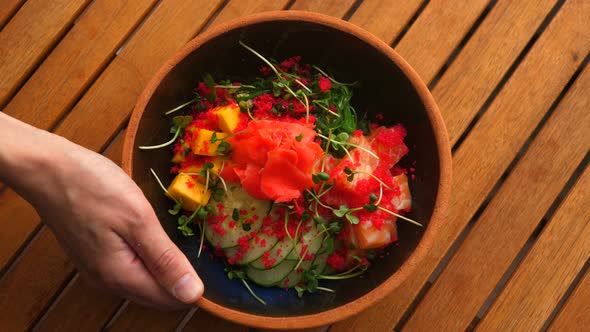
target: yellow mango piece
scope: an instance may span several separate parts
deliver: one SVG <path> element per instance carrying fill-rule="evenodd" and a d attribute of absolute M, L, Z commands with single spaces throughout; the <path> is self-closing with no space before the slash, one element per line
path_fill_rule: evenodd
<path fill-rule="evenodd" d="M 240 120 L 240 107 L 236 104 L 229 104 L 229 105 L 217 107 L 212 112 L 218 116 L 218 124 L 220 129 L 224 132 L 229 133 L 233 133 L 237 126 Z"/>
<path fill-rule="evenodd" d="M 193 133 L 194 139 L 192 149 L 194 154 L 201 155 L 214 156 L 218 156 L 217 149 L 222 139 L 228 135 L 226 133 L 218 132 L 211 131 L 206 129 L 190 129 Z M 210 141 L 214 133 L 216 133 L 217 140 L 214 144 Z"/>
<path fill-rule="evenodd" d="M 211 193 L 208 189 L 206 192 L 204 185 L 198 182 L 189 175 L 180 173 L 175 178 L 167 189 L 167 195 L 179 202 L 182 198 L 183 203 L 182 208 L 188 211 L 195 211 L 198 207 L 206 205 L 210 199 Z"/>
<path fill-rule="evenodd" d="M 181 173 L 189 173 L 192 175 L 196 175 L 198 176 L 197 180 L 202 183 L 205 183 L 206 178 L 204 178 L 197 174 L 203 169 L 202 164 L 195 164 L 193 165 L 188 165 L 180 168 L 179 171 Z M 219 174 L 221 166 L 223 162 L 223 158 L 221 157 L 215 157 L 210 159 L 213 166 L 210 170 L 211 172 L 215 175 Z"/>

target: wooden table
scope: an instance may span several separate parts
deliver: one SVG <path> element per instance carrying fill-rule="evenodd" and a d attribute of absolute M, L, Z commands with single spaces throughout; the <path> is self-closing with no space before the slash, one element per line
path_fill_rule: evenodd
<path fill-rule="evenodd" d="M 475 329 L 482 331 L 539 330 L 570 331 L 590 329 L 590 152 L 590 0 L 467 0 L 343 0 L 339 1 L 305 0 L 124 0 L 0 0 L 0 106 L 5 113 L 41 128 L 49 130 L 119 161 L 123 134 L 133 105 L 144 84 L 170 54 L 209 26 L 255 12 L 284 9 L 310 10 L 346 19 L 374 33 L 397 50 L 414 67 L 431 88 L 446 121 L 454 154 L 454 185 L 447 224 L 427 259 L 407 283 L 380 303 L 356 317 L 331 326 L 329 331 L 458 330 Z M 0 331 L 83 331 L 109 330 L 116 331 L 248 331 L 247 327 L 224 321 L 200 310 L 165 312 L 147 309 L 90 287 L 79 279 L 73 265 L 31 207 L 10 189 L 2 188 L 0 195 Z"/>

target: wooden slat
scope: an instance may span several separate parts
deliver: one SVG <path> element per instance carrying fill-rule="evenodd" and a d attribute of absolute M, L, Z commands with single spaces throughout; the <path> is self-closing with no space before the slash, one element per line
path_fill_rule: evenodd
<path fill-rule="evenodd" d="M 236 1 L 230 1 L 223 9 L 211 24 L 220 24 L 239 17 L 247 15 L 266 11 L 279 10 L 283 8 L 288 4 L 289 0 L 276 0 L 272 1 L 260 0 L 240 0 Z"/>
<path fill-rule="evenodd" d="M 92 113 L 90 109 L 106 116 L 98 120 L 92 116 L 66 126 L 59 127 L 57 133 L 82 143 L 87 142 L 89 146 L 95 150 L 100 149 L 110 137 L 114 136 L 118 123 L 112 122 L 106 113 L 122 113 L 126 117 L 141 90 L 141 86 L 167 57 L 196 33 L 219 6 L 220 2 L 197 1 L 163 0 L 154 12 L 144 23 L 126 47 L 112 63 L 101 77 L 91 88 L 85 97 L 89 98 L 83 108 L 79 103 L 72 114 L 79 116 L 78 112 Z M 42 231 L 40 235 L 23 254 L 19 261 L 0 283 L 0 311 L 4 312 L 4 308 L 19 308 L 20 316 L 14 319 L 14 324 L 28 326 L 32 317 L 38 315 L 68 276 L 72 273 L 71 263 L 63 251 L 59 248 L 50 232 Z M 110 134 L 99 141 L 92 130 L 83 127 L 86 123 L 110 128 Z M 28 281 L 43 276 L 40 281 L 31 286 Z M 39 263 L 39 256 L 44 258 Z M 103 127 L 102 134 L 107 129 Z M 89 142 L 84 140 L 90 138 Z"/>
<path fill-rule="evenodd" d="M 395 39 L 410 20 L 413 15 L 418 9 L 423 1 L 421 0 L 364 0 L 351 18 L 350 22 L 362 27 L 375 35 L 388 44 L 392 44 Z"/>
<path fill-rule="evenodd" d="M 23 331 L 29 328 L 39 314 L 45 307 L 50 299 L 60 287 L 65 279 L 72 273 L 74 268 L 68 257 L 64 253 L 60 247 L 56 245 L 56 240 L 53 234 L 44 227 L 33 243 L 33 246 L 29 252 L 34 251 L 42 253 L 42 255 L 24 255 L 11 272 L 0 280 L 0 312 L 0 326 L 7 331 Z M 32 273 L 30 272 L 43 269 L 43 274 Z"/>
<path fill-rule="evenodd" d="M 53 1 L 35 0 L 28 0 L 0 33 L 0 83 L 0 108 L 5 103 L 36 65 L 51 48 L 84 8 L 90 0 L 57 0 Z"/>
<path fill-rule="evenodd" d="M 56 306 L 52 308 L 48 315 L 35 327 L 35 331 L 44 332 L 79 331 L 99 331 L 101 327 L 105 324 L 106 319 L 114 314 L 117 307 L 121 304 L 123 300 L 113 295 L 104 294 L 105 292 L 92 287 L 76 276 L 68 288 L 64 290 L 62 298 L 58 301 Z"/>
<path fill-rule="evenodd" d="M 428 330 L 435 326 L 448 330 L 465 330 L 469 325 L 503 275 L 533 232 L 576 168 L 590 148 L 587 128 L 590 128 L 590 94 L 590 67 L 587 67 L 547 122 L 527 152 L 517 165 L 476 223 L 447 266 L 421 302 L 410 319 L 404 327 L 411 331 Z"/>
<path fill-rule="evenodd" d="M 187 332 L 215 332 L 219 331 L 228 332 L 248 332 L 250 328 L 240 325 L 231 322 L 212 315 L 208 313 L 204 310 L 197 310 L 192 318 L 183 329 L 182 331 Z"/>
<path fill-rule="evenodd" d="M 0 232 L 0 272 L 7 268 L 9 264 L 25 241 L 32 236 L 40 226 L 39 217 L 34 209 L 29 203 L 16 193 L 9 188 L 0 193 L 0 227 L 3 229 L 9 229 L 11 232 Z"/>
<path fill-rule="evenodd" d="M 410 63 L 426 83 L 430 82 L 466 34 L 489 3 L 489 0 L 473 0 L 469 1 L 459 0 L 433 0 L 426 7 L 397 46 L 396 51 Z"/>
<path fill-rule="evenodd" d="M 590 307 L 588 304 L 588 299 L 590 299 L 590 270 L 588 270 L 585 275 L 560 311 L 555 319 L 549 327 L 549 332 L 570 331 L 583 331 L 590 326 Z"/>
<path fill-rule="evenodd" d="M 355 0 L 326 1 L 326 0 L 297 0 L 290 9 L 293 10 L 298 10 L 309 11 L 327 14 L 336 17 L 340 18 L 344 16 L 351 8 L 354 4 Z"/>
<path fill-rule="evenodd" d="M 527 0 L 523 1 L 501 1 L 497 3 L 438 82 L 432 92 L 443 114 L 449 135 L 451 144 L 455 143 L 513 63 L 556 2 L 555 0 L 544 0 L 540 1 Z"/>
<path fill-rule="evenodd" d="M 90 5 L 88 9 L 26 83 L 18 92 L 4 110 L 5 113 L 39 128 L 50 130 L 69 109 L 81 94 L 96 77 L 156 1 L 152 0 L 115 1 L 107 0 L 97 0 Z"/>
<path fill-rule="evenodd" d="M 119 332 L 136 331 L 149 332 L 174 331 L 176 327 L 182 320 L 182 318 L 187 314 L 185 310 L 177 311 L 162 311 L 153 309 L 149 310 L 144 307 L 134 303 L 130 302 L 113 324 L 109 326 L 108 331 L 111 332 Z"/>
<path fill-rule="evenodd" d="M 8 21 L 22 5 L 25 1 L 26 0 L 1 0 L 0 3 L 0 29 L 2 29 Z"/>
<path fill-rule="evenodd" d="M 330 332 L 369 329 L 376 331 L 390 331 L 397 323 L 416 297 L 444 255 L 469 221 L 542 117 L 547 108 L 558 95 L 578 66 L 590 47 L 590 35 L 586 34 L 587 29 L 582 22 L 588 6 L 582 1 L 568 1 L 530 52 L 455 154 L 453 162 L 454 189 L 449 206 L 448 218 L 432 248 L 413 275 L 390 296 L 380 303 L 357 316 L 334 326 Z M 540 80 L 539 77 L 552 78 L 548 80 Z"/>
<path fill-rule="evenodd" d="M 582 267 L 590 257 L 590 174 L 590 168 L 586 168 L 583 174 L 541 234 L 528 254 L 497 300 L 478 326 L 478 331 L 514 331 L 521 330 L 537 331 L 541 329 L 557 304 Z M 588 325 L 583 328 L 588 329 Z"/>

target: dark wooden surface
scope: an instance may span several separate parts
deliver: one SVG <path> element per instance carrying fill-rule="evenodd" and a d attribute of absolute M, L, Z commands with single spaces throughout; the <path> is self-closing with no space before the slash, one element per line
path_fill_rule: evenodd
<path fill-rule="evenodd" d="M 124 128 L 140 90 L 166 58 L 190 39 L 212 25 L 249 14 L 271 10 L 309 10 L 345 19 L 370 31 L 396 49 L 411 64 L 430 87 L 446 121 L 453 149 L 453 191 L 446 227 L 419 270 L 400 289 L 360 315 L 324 328 L 332 332 L 347 331 L 518 330 L 584 331 L 590 323 L 590 171 L 588 167 L 590 144 L 590 69 L 588 65 L 590 46 L 590 2 L 586 0 L 471 0 L 331 0 L 164 0 L 90 1 L 0 0 L 0 108 L 9 115 L 60 135 L 119 161 Z M 0 188 L 0 326 L 1 331 L 102 331 L 247 331 L 251 330 L 198 310 L 159 313 L 92 288 L 79 279 L 72 264 L 30 205 L 8 188 Z"/>

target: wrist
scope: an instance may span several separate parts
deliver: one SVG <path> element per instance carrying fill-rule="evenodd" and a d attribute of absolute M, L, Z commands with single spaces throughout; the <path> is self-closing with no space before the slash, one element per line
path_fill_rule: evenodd
<path fill-rule="evenodd" d="M 39 201 L 44 201 L 49 195 L 54 181 L 59 170 L 61 154 L 57 151 L 55 141 L 60 138 L 45 131 L 36 128 L 0 113 L 0 180 L 9 186 L 30 202 L 37 207 Z"/>

